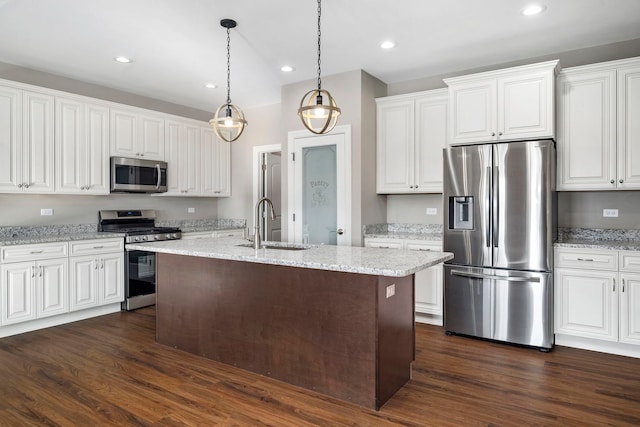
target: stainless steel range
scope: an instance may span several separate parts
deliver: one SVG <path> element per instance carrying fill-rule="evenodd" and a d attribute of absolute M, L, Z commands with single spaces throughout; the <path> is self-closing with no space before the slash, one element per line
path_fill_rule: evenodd
<path fill-rule="evenodd" d="M 156 212 L 152 210 L 104 210 L 99 212 L 99 231 L 125 233 L 125 243 L 152 241 L 173 240 L 181 239 L 181 229 L 172 227 L 155 227 Z M 156 254 L 152 252 L 134 250 L 132 251 L 125 250 L 126 267 L 125 272 L 125 299 L 122 305 L 122 309 L 131 310 L 155 304 L 156 298 L 156 271 L 155 266 Z"/>

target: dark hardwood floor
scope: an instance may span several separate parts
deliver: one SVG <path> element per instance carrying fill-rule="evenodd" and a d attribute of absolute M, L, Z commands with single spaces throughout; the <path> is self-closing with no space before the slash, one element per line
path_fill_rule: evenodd
<path fill-rule="evenodd" d="M 154 340 L 155 310 L 151 307 L 128 313 L 124 312 L 21 335 L 0 339 L 0 426 L 101 426 L 105 425 L 236 426 L 565 426 L 640 425 L 640 360 L 561 347 L 547 354 L 533 350 L 453 336 L 445 336 L 441 327 L 417 325 L 416 359 L 412 379 L 378 412 L 366 409 L 157 344 Z"/>

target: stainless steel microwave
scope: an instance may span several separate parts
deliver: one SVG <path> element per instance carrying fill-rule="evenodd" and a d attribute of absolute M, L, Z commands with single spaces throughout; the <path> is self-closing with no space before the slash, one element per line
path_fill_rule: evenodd
<path fill-rule="evenodd" d="M 142 159 L 119 157 L 111 157 L 111 181 L 110 192 L 117 192 L 144 193 L 159 193 L 167 191 L 167 162 Z"/>

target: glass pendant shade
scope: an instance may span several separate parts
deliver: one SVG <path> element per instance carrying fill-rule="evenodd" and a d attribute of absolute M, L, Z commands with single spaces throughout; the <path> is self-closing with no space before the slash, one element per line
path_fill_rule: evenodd
<path fill-rule="evenodd" d="M 315 89 L 306 93 L 301 100 L 298 114 L 306 128 L 313 133 L 318 134 L 323 134 L 331 131 L 336 126 L 338 117 L 341 112 L 334 99 L 328 91 L 323 89 Z"/>
<path fill-rule="evenodd" d="M 238 139 L 243 132 L 247 124 L 242 111 L 237 107 L 232 104 L 222 104 L 216 111 L 213 118 L 209 122 L 218 137 L 228 142 L 232 142 Z"/>
<path fill-rule="evenodd" d="M 247 124 L 243 112 L 237 107 L 231 103 L 230 88 L 230 29 L 237 26 L 236 20 L 228 19 L 222 19 L 220 23 L 222 27 L 226 28 L 227 34 L 227 101 L 218 107 L 214 114 L 214 116 L 209 122 L 218 137 L 223 140 L 228 142 L 232 142 L 238 139 L 243 132 Z"/>

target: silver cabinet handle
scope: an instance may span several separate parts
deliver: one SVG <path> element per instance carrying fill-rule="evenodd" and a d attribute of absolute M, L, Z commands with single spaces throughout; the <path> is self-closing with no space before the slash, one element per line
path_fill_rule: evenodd
<path fill-rule="evenodd" d="M 613 292 L 617 291 L 616 290 L 616 281 L 614 277 L 613 282 Z"/>
<path fill-rule="evenodd" d="M 619 182 L 620 183 L 622 184 L 624 181 L 623 179 L 620 179 Z"/>
<path fill-rule="evenodd" d="M 344 234 L 344 230 L 340 228 L 340 229 L 337 230 L 337 234 L 339 235 L 343 235 Z"/>
<path fill-rule="evenodd" d="M 39 277 L 42 277 L 43 275 L 43 266 L 40 266 L 39 269 Z"/>
<path fill-rule="evenodd" d="M 415 187 L 412 185 L 410 185 L 410 189 L 413 189 Z"/>
<path fill-rule="evenodd" d="M 93 246 L 93 249 L 101 249 L 105 247 L 102 245 L 98 246 Z"/>
<path fill-rule="evenodd" d="M 17 188 L 22 188 L 23 186 L 23 184 L 21 183 L 17 185 L 19 187 Z"/>
<path fill-rule="evenodd" d="M 593 262 L 594 260 L 595 259 L 585 258 L 577 258 L 578 261 L 582 261 Z"/>
<path fill-rule="evenodd" d="M 144 157 L 145 154 L 144 153 L 140 153 L 140 156 Z"/>
<path fill-rule="evenodd" d="M 498 135 L 501 136 L 503 135 L 503 132 L 499 132 Z"/>
<path fill-rule="evenodd" d="M 96 259 L 97 260 L 93 260 L 95 261 L 94 268 L 96 271 L 98 268 L 98 260 Z"/>
<path fill-rule="evenodd" d="M 44 250 L 41 250 L 37 251 L 30 251 L 30 254 L 39 254 L 44 252 Z"/>
<path fill-rule="evenodd" d="M 32 276 L 30 277 L 34 278 L 35 276 L 35 268 L 37 267 L 33 266 L 32 267 Z"/>
<path fill-rule="evenodd" d="M 611 184 L 615 184 L 615 180 L 613 179 L 611 179 L 610 182 Z"/>
<path fill-rule="evenodd" d="M 496 135 L 494 131 L 493 133 L 492 131 L 491 136 L 495 136 Z"/>
<path fill-rule="evenodd" d="M 431 251 L 431 249 L 423 248 L 419 248 L 418 251 Z"/>
<path fill-rule="evenodd" d="M 625 290 L 625 281 L 626 280 L 622 279 L 622 291 L 624 294 Z"/>
<path fill-rule="evenodd" d="M 100 268 L 103 269 L 104 269 L 104 260 L 101 260 L 101 264 Z"/>
<path fill-rule="evenodd" d="M 30 184 L 26 183 L 24 184 L 24 188 L 29 188 Z"/>

